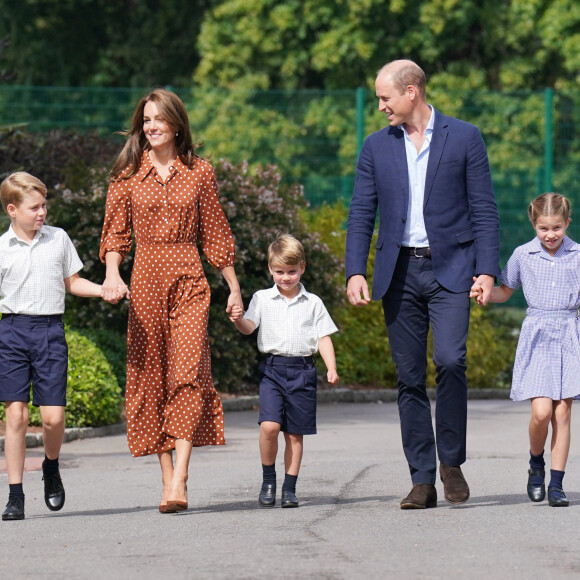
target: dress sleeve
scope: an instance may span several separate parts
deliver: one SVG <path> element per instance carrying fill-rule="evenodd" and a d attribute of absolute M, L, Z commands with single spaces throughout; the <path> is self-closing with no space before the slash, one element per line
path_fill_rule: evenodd
<path fill-rule="evenodd" d="M 219 200 L 217 182 L 213 168 L 208 163 L 203 173 L 200 190 L 199 213 L 199 229 L 198 234 L 200 244 L 205 256 L 210 264 L 218 269 L 233 265 L 235 261 L 235 247 L 234 238 Z"/>
<path fill-rule="evenodd" d="M 118 252 L 124 260 L 131 248 L 132 240 L 132 222 L 130 196 L 129 180 L 111 181 L 107 194 L 105 216 L 101 239 L 100 252 L 99 256 L 101 261 L 104 262 L 106 253 L 111 251 Z"/>

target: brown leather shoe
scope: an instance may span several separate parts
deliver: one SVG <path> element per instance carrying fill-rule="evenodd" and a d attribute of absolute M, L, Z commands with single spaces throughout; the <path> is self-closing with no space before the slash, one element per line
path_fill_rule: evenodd
<path fill-rule="evenodd" d="M 440 466 L 440 477 L 444 487 L 444 496 L 446 501 L 453 504 L 460 504 L 465 502 L 469 499 L 470 495 L 469 487 L 465 479 L 459 466 L 449 466 L 442 464 Z"/>
<path fill-rule="evenodd" d="M 400 505 L 401 509 L 423 509 L 437 506 L 437 492 L 435 486 L 430 484 L 415 484 L 407 497 L 400 501 Z"/>

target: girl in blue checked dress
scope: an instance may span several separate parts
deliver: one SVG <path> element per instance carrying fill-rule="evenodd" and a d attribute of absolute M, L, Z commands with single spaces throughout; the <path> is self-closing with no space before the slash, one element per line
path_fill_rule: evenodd
<path fill-rule="evenodd" d="M 515 401 L 531 399 L 532 415 L 529 426 L 530 452 L 527 492 L 531 501 L 540 502 L 545 498 L 545 475 L 544 448 L 550 422 L 552 426 L 550 482 L 548 488 L 549 506 L 560 507 L 570 505 L 561 487 L 570 444 L 570 421 L 572 400 L 580 395 L 580 323 L 578 319 L 578 308 L 580 304 L 580 246 L 565 235 L 570 221 L 570 207 L 567 198 L 555 193 L 544 193 L 529 204 L 528 213 L 537 236 L 532 241 L 516 248 L 501 275 L 501 285 L 493 289 L 490 301 L 500 303 L 507 301 L 517 288 L 522 287 L 528 306 L 518 342 L 510 397 Z M 482 291 L 475 288 L 470 295 L 480 301 Z"/>

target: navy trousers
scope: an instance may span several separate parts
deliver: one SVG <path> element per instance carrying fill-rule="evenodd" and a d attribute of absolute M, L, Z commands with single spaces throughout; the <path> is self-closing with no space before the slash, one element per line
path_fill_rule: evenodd
<path fill-rule="evenodd" d="M 435 484 L 437 455 L 440 462 L 449 465 L 460 465 L 465 462 L 466 454 L 467 391 L 466 370 L 466 344 L 469 321 L 469 293 L 452 293 L 439 285 L 433 272 L 431 259 L 400 254 L 392 281 L 383 300 L 384 313 L 392 356 L 396 366 L 398 377 L 398 402 L 403 448 L 409 467 L 413 484 Z M 426 391 L 427 339 L 430 326 L 432 330 L 437 391 L 434 432 L 429 398 Z"/>

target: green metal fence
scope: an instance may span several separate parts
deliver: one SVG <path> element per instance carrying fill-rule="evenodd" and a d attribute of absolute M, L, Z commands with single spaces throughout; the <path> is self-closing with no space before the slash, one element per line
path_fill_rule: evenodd
<path fill-rule="evenodd" d="M 237 91 L 186 89 L 174 88 L 188 108 L 194 134 L 204 141 L 203 155 L 253 163 L 278 165 L 286 179 L 302 182 L 306 196 L 313 206 L 350 197 L 358 152 L 366 135 L 386 125 L 386 118 L 376 110 L 376 98 L 372 92 L 364 89 L 333 91 Z M 478 91 L 430 91 L 429 100 L 442 112 L 475 123 L 481 130 L 487 145 L 502 226 L 502 263 L 506 260 L 515 246 L 532 238 L 533 231 L 527 221 L 526 208 L 530 200 L 543 191 L 556 190 L 569 197 L 580 216 L 580 132 L 580 94 L 547 89 L 543 91 L 500 92 Z M 140 88 L 121 89 L 12 86 L 0 86 L 0 126 L 23 125 L 30 131 L 43 131 L 61 128 L 110 134 L 128 125 L 136 103 L 147 90 Z M 569 231 L 571 237 L 580 240 L 580 218 L 573 221 Z"/>

